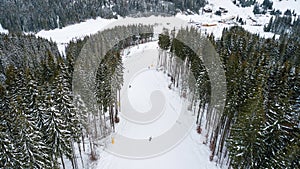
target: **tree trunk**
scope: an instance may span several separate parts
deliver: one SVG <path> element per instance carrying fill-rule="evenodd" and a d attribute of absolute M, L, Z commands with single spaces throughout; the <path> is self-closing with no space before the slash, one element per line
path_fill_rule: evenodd
<path fill-rule="evenodd" d="M 114 118 L 113 104 L 111 104 L 110 107 L 110 114 L 109 112 L 110 116 L 110 120 L 111 126 L 113 130 L 113 133 L 115 131 Z"/>
<path fill-rule="evenodd" d="M 81 162 L 82 164 L 82 168 L 84 168 L 84 164 L 82 156 L 81 148 L 79 143 L 77 143 L 80 155 Z M 84 147 L 84 146 L 83 145 L 83 147 Z"/>
<path fill-rule="evenodd" d="M 202 120 L 205 110 L 206 106 L 205 108 L 205 104 L 204 100 L 201 104 L 202 112 L 200 109 L 201 114 L 199 122 L 199 126 L 203 125 L 202 124 Z"/>
<path fill-rule="evenodd" d="M 119 112 L 121 112 L 121 103 L 120 99 L 121 101 L 120 94 L 120 89 L 118 90 L 119 100 L 118 104 L 119 108 Z"/>
<path fill-rule="evenodd" d="M 107 136 L 108 133 L 107 132 L 108 127 L 107 126 L 106 121 L 105 112 L 102 112 L 102 117 L 104 118 L 102 118 L 104 126 L 102 126 L 104 129 L 104 134 L 103 132 L 105 138 L 106 135 Z M 103 111 L 103 110 L 104 109 L 100 110 Z"/>
<path fill-rule="evenodd" d="M 97 120 L 95 115 L 92 116 L 94 116 L 93 120 L 94 126 L 94 131 L 95 129 L 94 133 L 95 133 L 94 137 L 97 138 L 98 138 L 97 125 Z"/>
<path fill-rule="evenodd" d="M 179 81 L 181 72 L 181 67 L 178 67 L 177 78 L 176 83 L 177 81 L 176 86 L 177 89 L 179 85 Z"/>
<path fill-rule="evenodd" d="M 91 157 L 94 161 L 96 159 L 94 150 L 93 146 L 93 142 L 91 138 L 92 137 L 89 137 L 90 147 L 91 153 Z"/>
<path fill-rule="evenodd" d="M 63 158 L 63 156 L 60 150 L 60 155 L 63 168 L 64 169 L 65 169 L 65 164 Z"/>
<path fill-rule="evenodd" d="M 201 100 L 198 107 L 197 117 L 196 120 L 196 124 L 199 124 L 199 120 L 201 109 Z M 200 122 L 200 124 L 201 124 L 201 123 Z"/>
<path fill-rule="evenodd" d="M 216 150 L 215 152 L 218 139 L 218 136 L 220 125 L 217 125 L 217 126 L 214 132 L 212 133 L 213 135 L 211 142 L 211 148 L 212 154 L 214 157 Z"/>
<path fill-rule="evenodd" d="M 85 145 L 83 132 L 82 130 L 82 138 L 83 150 L 85 153 Z"/>
<path fill-rule="evenodd" d="M 208 109 L 206 115 L 206 123 L 205 128 L 209 130 L 208 131 L 210 130 L 210 120 L 212 112 L 211 114 L 212 109 L 211 111 L 211 107 L 209 104 Z"/>
<path fill-rule="evenodd" d="M 159 48 L 159 53 L 157 63 L 157 67 L 161 67 L 160 66 L 161 52 Z"/>
<path fill-rule="evenodd" d="M 99 123 L 101 135 L 104 135 L 105 137 L 105 130 L 103 126 L 104 122 L 105 124 L 104 120 L 105 122 L 104 118 L 102 114 L 103 114 L 102 111 L 103 110 L 101 105 L 100 107 L 99 110 L 100 108 L 99 113 L 99 117 L 100 123 Z"/>
<path fill-rule="evenodd" d="M 71 145 L 72 143 L 72 150 L 73 158 L 71 160 L 73 169 L 76 168 L 74 169 L 78 169 L 76 158 L 74 144 L 74 142 L 73 139 Z"/>

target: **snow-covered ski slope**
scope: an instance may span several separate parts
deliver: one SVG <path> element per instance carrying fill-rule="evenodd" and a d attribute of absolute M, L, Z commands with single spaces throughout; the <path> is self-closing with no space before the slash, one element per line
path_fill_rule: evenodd
<path fill-rule="evenodd" d="M 146 124 L 139 124 L 123 118 L 125 113 L 121 114 L 121 118 L 120 122 L 117 126 L 116 133 L 111 136 L 108 140 L 106 150 L 118 146 L 118 144 L 123 145 L 124 138 L 116 137 L 116 134 L 130 138 L 139 139 L 144 147 L 134 146 L 130 145 L 129 149 L 134 153 L 142 155 L 146 152 L 156 152 L 152 149 L 159 149 L 165 144 L 172 144 L 173 135 L 171 135 L 166 138 L 163 143 L 156 145 L 160 136 L 168 132 L 169 129 L 177 125 L 179 130 L 189 128 L 186 134 L 182 136 L 182 140 L 166 151 L 161 153 L 155 154 L 149 158 L 144 158 L 140 159 L 132 157 L 125 158 L 117 154 L 113 154 L 103 151 L 99 160 L 93 164 L 94 168 L 109 169 L 181 169 L 185 168 L 194 169 L 209 169 L 220 168 L 213 162 L 209 161 L 210 152 L 208 146 L 204 144 L 205 138 L 204 134 L 200 135 L 196 133 L 196 127 L 193 120 L 191 124 L 187 124 L 179 119 L 179 113 L 181 109 L 186 103 L 180 96 L 176 89 L 169 89 L 170 79 L 163 71 L 158 71 L 156 66 L 158 55 L 158 46 L 157 41 L 135 46 L 123 52 L 125 56 L 124 62 L 125 68 L 125 84 L 122 90 L 128 87 L 128 96 L 131 106 L 144 113 L 152 113 L 147 111 L 151 108 L 150 100 L 150 96 L 153 91 L 161 91 L 166 99 L 166 105 L 162 114 L 158 115 L 158 119 Z M 137 67 L 141 70 L 133 76 L 126 77 L 126 76 Z M 142 63 L 143 67 L 135 66 Z M 111 139 L 114 139 L 114 144 L 111 143 Z M 121 111 L 127 106 L 123 105 Z M 151 142 L 149 139 L 151 136 Z"/>

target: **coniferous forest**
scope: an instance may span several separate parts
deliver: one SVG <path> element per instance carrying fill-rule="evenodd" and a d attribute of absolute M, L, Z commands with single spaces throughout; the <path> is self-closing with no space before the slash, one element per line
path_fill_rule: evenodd
<path fill-rule="evenodd" d="M 73 103 L 73 96 L 71 95 L 70 68 L 72 62 L 70 58 L 65 59 L 60 56 L 55 44 L 43 39 L 38 39 L 32 36 L 10 34 L 8 35 L 1 35 L 5 43 L 1 45 L 2 53 L 1 52 L 3 71 L 1 72 L 3 77 L 0 88 L 1 88 L 1 140 L 0 167 L 13 168 L 20 165 L 24 168 L 57 168 L 57 159 L 65 155 L 69 158 L 72 156 L 72 150 L 71 143 L 78 140 L 80 135 L 79 117 L 74 108 Z M 12 57 L 5 58 L 9 52 Z M 8 61 L 3 59 L 12 59 Z"/>
<path fill-rule="evenodd" d="M 227 88 L 225 109 L 220 119 L 209 110 L 201 109 L 210 104 L 210 81 L 202 62 L 190 48 L 167 33 L 161 35 L 159 40 L 160 48 L 164 51 L 171 51 L 177 57 L 186 61 L 185 69 L 190 69 L 196 79 L 196 87 L 188 84 L 190 94 L 193 99 L 200 100 L 198 110 L 194 110 L 197 114 L 198 133 L 204 128 L 208 130 L 206 144 L 209 144 L 211 151 L 211 160 L 217 155 L 218 161 L 221 165 L 228 165 L 233 168 L 296 168 L 300 166 L 299 157 L 300 159 L 300 137 L 299 120 L 300 92 L 299 88 L 300 79 L 299 58 L 300 60 L 299 42 L 293 37 L 282 36 L 278 39 L 273 38 L 269 39 L 260 38 L 258 35 L 252 34 L 239 27 L 233 27 L 229 29 L 224 29 L 221 39 L 217 40 L 210 34 L 208 38 L 215 47 L 223 63 L 225 69 Z M 171 56 L 162 63 L 166 70 L 170 70 L 167 65 L 173 65 L 175 68 L 170 73 L 176 77 L 177 63 Z M 179 72 L 182 80 L 178 80 L 173 83 L 177 84 L 181 81 L 180 87 L 182 92 L 187 89 L 183 87 L 187 73 Z M 184 29 L 182 33 L 179 31 L 178 35 L 187 33 L 191 34 L 195 34 L 196 30 L 192 29 L 188 30 Z M 204 112 L 207 119 L 206 124 L 200 124 Z M 211 117 L 214 117 L 211 122 Z"/>
<path fill-rule="evenodd" d="M 152 26 L 142 26 L 130 25 L 127 29 L 132 29 L 137 34 L 120 41 L 110 50 L 106 54 L 103 59 L 99 64 L 96 77 L 96 91 L 95 93 L 99 107 L 97 113 L 88 108 L 89 103 L 85 103 L 82 99 L 80 95 L 75 95 L 72 91 L 72 81 L 75 61 L 84 45 L 89 37 L 74 42 L 70 42 L 66 50 L 66 56 L 61 56 L 55 43 L 31 35 L 13 34 L 1 34 L 2 43 L 0 47 L 1 51 L 1 81 L 0 86 L 1 98 L 0 117 L 1 121 L 0 126 L 0 168 L 13 168 L 17 167 L 26 168 L 59 168 L 60 164 L 65 168 L 64 158 L 71 161 L 73 168 L 76 168 L 77 164 L 74 153 L 74 143 L 77 143 L 80 152 L 90 152 L 93 160 L 98 158 L 95 148 L 97 140 L 108 136 L 114 129 L 115 122 L 118 122 L 118 116 L 117 97 L 123 81 L 123 68 L 120 53 L 121 50 L 131 45 L 149 41 L 153 35 L 153 30 Z M 125 27 L 118 27 L 112 30 L 108 30 L 104 33 L 111 31 L 119 32 L 127 28 Z M 84 145 L 85 138 L 89 140 L 89 146 Z M 79 145 L 83 144 L 83 150 Z M 138 33 L 140 32 L 150 32 L 148 33 Z M 86 150 L 88 146 L 90 150 Z"/>
<path fill-rule="evenodd" d="M 234 27 L 229 30 L 224 30 L 221 40 L 213 42 L 225 66 L 228 90 L 225 110 L 222 119 L 223 128 L 226 132 L 224 134 L 227 138 L 225 142 L 228 146 L 228 152 L 230 159 L 230 165 L 234 168 L 267 168 L 271 166 L 274 168 L 297 168 L 299 165 L 299 119 L 299 91 L 299 58 L 299 41 L 295 41 L 292 37 L 290 38 L 283 37 L 278 39 L 264 39 L 256 35 L 251 34 L 239 27 Z M 221 152 L 222 148 L 217 150 Z"/>

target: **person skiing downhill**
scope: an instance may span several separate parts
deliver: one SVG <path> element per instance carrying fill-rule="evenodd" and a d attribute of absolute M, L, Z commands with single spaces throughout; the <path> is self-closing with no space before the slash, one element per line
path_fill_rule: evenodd
<path fill-rule="evenodd" d="M 149 139 L 149 143 L 152 139 L 152 138 L 150 135 Z"/>

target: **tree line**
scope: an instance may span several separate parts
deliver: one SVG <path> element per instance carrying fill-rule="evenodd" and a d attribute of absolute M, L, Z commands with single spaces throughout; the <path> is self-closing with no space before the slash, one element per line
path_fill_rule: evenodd
<path fill-rule="evenodd" d="M 294 17 L 291 15 L 286 15 L 282 16 L 276 15 L 278 16 L 272 17 L 270 18 L 269 23 L 264 26 L 264 31 L 267 32 L 272 32 L 279 35 L 287 37 L 285 36 L 288 36 L 290 40 L 291 39 L 293 38 L 294 40 L 299 41 L 300 23 L 300 17 Z"/>

